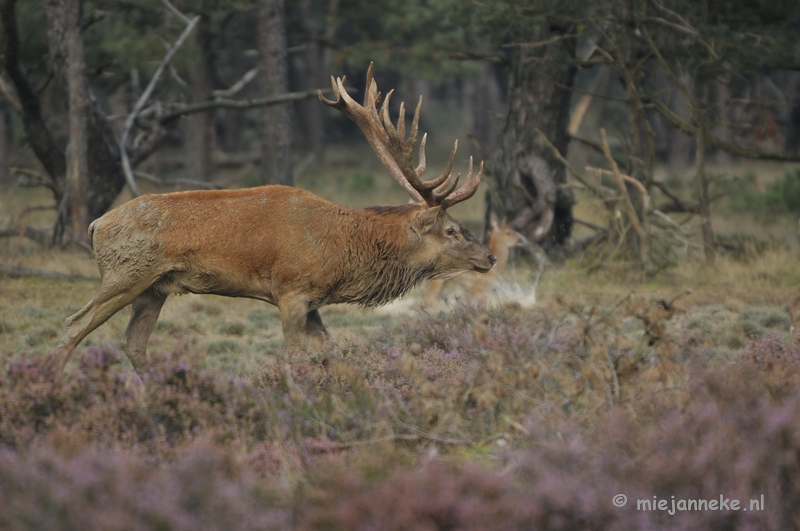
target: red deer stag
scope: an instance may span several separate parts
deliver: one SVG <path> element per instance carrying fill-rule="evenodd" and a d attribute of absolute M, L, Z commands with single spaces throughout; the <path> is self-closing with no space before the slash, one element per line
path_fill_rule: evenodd
<path fill-rule="evenodd" d="M 479 186 L 484 166 L 473 176 L 471 160 L 465 185 L 456 189 L 460 176 L 450 176 L 457 142 L 444 173 L 429 181 L 421 178 L 425 168 L 425 135 L 420 143 L 419 166 L 413 166 L 421 104 L 421 97 L 407 138 L 403 107 L 396 128 L 389 118 L 389 92 L 378 112 L 381 97 L 369 67 L 364 105 L 359 105 L 345 92 L 344 78 L 332 80 L 335 101 L 319 98 L 355 121 L 386 168 L 415 200 L 409 204 L 357 210 L 331 202 L 304 190 L 278 185 L 226 191 L 192 191 L 139 196 L 91 223 L 89 231 L 102 281 L 96 295 L 82 310 L 67 319 L 54 364 L 60 374 L 78 342 L 129 303 L 133 308 L 122 345 L 135 370 L 141 374 L 145 361 L 146 346 L 168 294 L 196 293 L 260 299 L 279 307 L 284 337 L 288 344 L 320 344 L 328 334 L 317 311 L 326 304 L 355 303 L 370 307 L 388 303 L 425 280 L 450 277 L 466 271 L 489 272 L 497 259 L 445 210 L 471 197 Z"/>
<path fill-rule="evenodd" d="M 509 225 L 492 214 L 490 218 L 489 231 L 486 245 L 490 252 L 495 256 L 497 261 L 495 266 L 490 272 L 480 275 L 474 272 L 466 272 L 450 279 L 447 283 L 453 282 L 461 285 L 470 293 L 473 299 L 478 300 L 485 298 L 497 285 L 499 278 L 503 273 L 509 258 L 511 248 L 525 243 L 525 239 Z M 435 308 L 439 295 L 446 283 L 445 279 L 435 279 L 430 282 L 424 297 L 425 306 L 431 309 Z"/>

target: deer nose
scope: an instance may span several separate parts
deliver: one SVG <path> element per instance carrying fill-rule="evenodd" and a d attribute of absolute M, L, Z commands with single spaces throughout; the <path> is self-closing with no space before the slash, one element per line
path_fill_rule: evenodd
<path fill-rule="evenodd" d="M 497 258 L 493 255 L 489 255 L 488 260 L 489 258 L 489 260 L 493 266 L 496 264 L 497 260 Z"/>

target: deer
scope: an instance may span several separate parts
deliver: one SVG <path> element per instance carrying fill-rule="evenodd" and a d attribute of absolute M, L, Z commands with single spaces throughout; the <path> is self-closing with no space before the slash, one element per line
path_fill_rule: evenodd
<path fill-rule="evenodd" d="M 422 100 L 420 96 L 407 136 L 404 107 L 401 103 L 396 127 L 389 117 L 390 90 L 382 101 L 369 64 L 364 101 L 360 106 L 345 90 L 345 77 L 331 79 L 334 100 L 318 94 L 321 101 L 345 114 L 357 124 L 380 161 L 410 196 L 410 202 L 400 206 L 381 206 L 358 210 L 329 201 L 303 189 L 279 185 L 231 190 L 202 190 L 142 195 L 119 206 L 92 222 L 88 230 L 100 275 L 100 286 L 89 304 L 66 320 L 53 363 L 57 375 L 61 375 L 74 349 L 91 332 L 129 304 L 132 312 L 120 346 L 140 378 L 146 365 L 146 347 L 167 297 L 172 294 L 209 294 L 257 299 L 278 306 L 285 345 L 319 349 L 329 335 L 318 310 L 328 304 L 353 303 L 372 308 L 393 301 L 426 280 L 450 278 L 466 271 L 489 272 L 498 260 L 463 225 L 448 214 L 447 209 L 473 196 L 482 180 L 483 162 L 475 175 L 471 157 L 465 183 L 458 187 L 461 174 L 451 175 L 458 144 L 457 139 L 444 172 L 429 181 L 421 178 L 426 169 L 425 145 L 427 133 L 422 138 L 416 167 L 412 159 L 416 147 Z"/>
<path fill-rule="evenodd" d="M 504 221 L 492 213 L 489 219 L 489 229 L 486 244 L 487 248 L 497 259 L 496 264 L 492 270 L 484 274 L 480 274 L 473 272 L 466 272 L 448 280 L 442 279 L 435 279 L 430 282 L 424 296 L 424 305 L 428 308 L 434 308 L 440 293 L 447 283 L 457 283 L 466 289 L 474 300 L 482 300 L 497 284 L 500 276 L 503 272 L 508 261 L 511 248 L 522 245 L 526 242 L 525 238 Z"/>

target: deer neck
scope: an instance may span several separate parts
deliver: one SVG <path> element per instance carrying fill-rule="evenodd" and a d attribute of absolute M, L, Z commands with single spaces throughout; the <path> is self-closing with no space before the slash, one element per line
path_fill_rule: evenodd
<path fill-rule="evenodd" d="M 357 264 L 358 274 L 352 276 L 351 272 L 341 277 L 349 279 L 337 287 L 337 295 L 333 297 L 341 302 L 353 302 L 369 307 L 383 305 L 401 296 L 433 275 L 433 265 L 413 260 L 415 243 L 409 235 L 408 229 L 412 216 L 408 214 L 409 208 L 402 207 L 383 207 L 361 211 L 363 217 L 352 230 L 348 252 Z"/>

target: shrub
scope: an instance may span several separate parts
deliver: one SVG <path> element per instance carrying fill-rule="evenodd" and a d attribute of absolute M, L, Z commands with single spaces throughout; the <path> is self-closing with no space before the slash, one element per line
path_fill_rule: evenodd
<path fill-rule="evenodd" d="M 155 466 L 146 459 L 118 451 L 85 450 L 67 458 L 46 448 L 40 448 L 29 454 L 18 454 L 0 447 L 0 528 L 11 530 L 64 530 L 79 529 L 110 530 L 142 530 L 161 529 L 194 531 L 203 530 L 252 530 L 286 529 L 288 513 L 270 507 L 270 495 L 256 481 L 241 461 L 236 460 L 231 453 L 209 445 L 193 445 L 173 462 L 161 467 Z"/>

